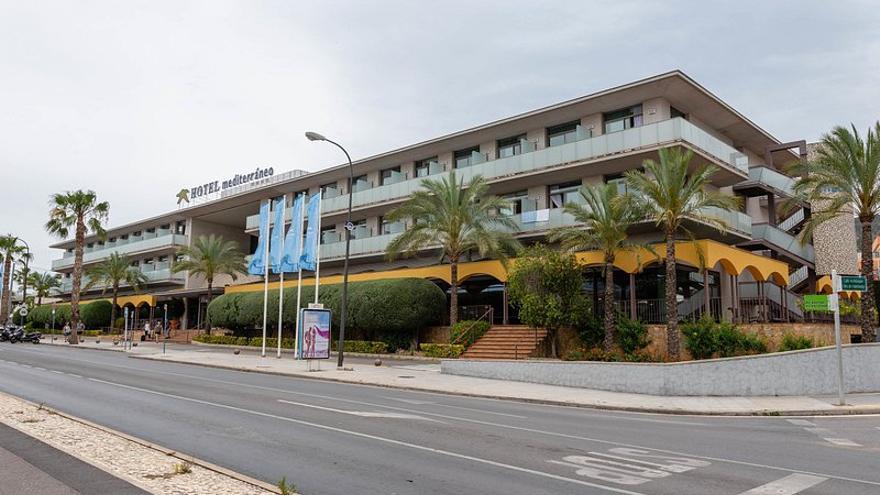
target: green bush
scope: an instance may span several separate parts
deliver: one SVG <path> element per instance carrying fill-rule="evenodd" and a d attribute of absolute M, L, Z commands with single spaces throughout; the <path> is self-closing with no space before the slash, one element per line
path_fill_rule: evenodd
<path fill-rule="evenodd" d="M 247 346 L 248 344 L 248 338 L 244 337 L 238 337 L 230 335 L 210 335 L 200 334 L 193 337 L 193 340 L 198 342 L 212 344 Z"/>
<path fill-rule="evenodd" d="M 804 336 L 796 336 L 789 333 L 784 334 L 779 348 L 779 352 L 783 352 L 795 350 L 800 350 L 813 348 L 815 345 L 812 339 Z"/>
<path fill-rule="evenodd" d="M 698 360 L 711 358 L 718 348 L 718 336 L 715 330 L 715 322 L 707 318 L 702 318 L 699 320 L 685 323 L 680 329 L 685 339 L 685 346 L 688 350 L 693 358 Z"/>
<path fill-rule="evenodd" d="M 768 351 L 766 343 L 758 334 L 748 334 L 743 332 L 734 324 L 727 322 L 717 323 L 710 319 L 704 318 L 697 321 L 688 323 L 682 326 L 682 332 L 685 337 L 685 343 L 686 347 L 694 359 L 708 359 L 717 353 L 721 357 L 728 357 L 742 355 L 766 353 Z"/>
<path fill-rule="evenodd" d="M 101 328 L 109 326 L 112 304 L 106 300 L 97 300 L 89 302 L 80 303 L 80 319 L 87 328 Z M 27 318 L 34 328 L 47 328 L 51 326 L 52 322 L 52 305 L 43 305 L 34 308 L 29 313 Z M 56 305 L 55 324 L 56 328 L 60 328 L 70 321 L 71 317 L 71 312 L 70 303 Z"/>
<path fill-rule="evenodd" d="M 408 346 L 421 329 L 439 323 L 445 310 L 446 296 L 437 285 L 427 280 L 412 278 L 404 278 L 350 283 L 347 313 L 346 334 L 355 340 L 384 341 L 390 349 Z M 225 294 L 214 299 L 207 310 L 212 325 L 231 329 L 236 332 L 251 330 L 262 324 L 263 310 L 263 292 L 254 292 Z M 334 332 L 338 328 L 341 303 L 341 284 L 321 285 L 319 301 L 332 311 L 332 325 Z M 296 325 L 296 289 L 286 289 L 284 293 L 283 320 L 290 329 Z M 278 303 L 278 290 L 271 290 L 268 299 L 267 326 L 277 327 Z M 314 286 L 303 286 L 301 307 L 307 307 L 308 302 L 314 302 Z"/>
<path fill-rule="evenodd" d="M 377 354 L 384 354 L 388 353 L 388 346 L 385 342 L 377 341 L 366 341 L 346 340 L 344 344 L 345 352 L 354 353 Z M 337 341 L 331 341 L 331 348 L 334 352 L 338 349 Z"/>
<path fill-rule="evenodd" d="M 579 338 L 582 344 L 587 348 L 599 347 L 603 343 L 604 333 L 603 323 L 590 312 L 587 312 L 579 321 L 575 328 L 578 333 Z"/>
<path fill-rule="evenodd" d="M 615 337 L 622 352 L 626 355 L 637 353 L 649 345 L 650 341 L 647 328 L 644 324 L 636 320 L 632 320 L 623 316 L 618 316 Z"/>
<path fill-rule="evenodd" d="M 80 318 L 86 328 L 100 328 L 109 326 L 111 320 L 112 302 L 105 300 L 97 300 L 80 306 Z"/>
<path fill-rule="evenodd" d="M 434 358 L 459 358 L 466 348 L 463 345 L 451 344 L 425 343 L 420 344 L 420 349 L 424 355 L 424 356 Z"/>
<path fill-rule="evenodd" d="M 480 320 L 464 320 L 456 323 L 451 329 L 450 342 L 460 344 L 466 348 L 471 346 L 477 340 L 485 334 L 489 329 L 491 325 L 488 321 Z"/>
<path fill-rule="evenodd" d="M 617 352 L 608 352 L 603 349 L 598 347 L 592 348 L 582 348 L 572 349 L 562 356 L 563 361 L 588 361 L 611 362 L 617 362 L 622 360 L 622 356 Z"/>

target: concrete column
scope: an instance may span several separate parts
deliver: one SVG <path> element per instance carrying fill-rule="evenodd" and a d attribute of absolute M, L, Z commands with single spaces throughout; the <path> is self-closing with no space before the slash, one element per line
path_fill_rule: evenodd
<path fill-rule="evenodd" d="M 775 195 L 771 193 L 767 195 L 768 209 L 768 223 L 772 226 L 777 226 L 777 218 L 775 204 Z"/>
<path fill-rule="evenodd" d="M 509 324 L 509 303 L 508 288 L 508 284 L 505 282 L 503 285 L 503 308 L 502 323 L 505 325 Z"/>
<path fill-rule="evenodd" d="M 711 289 L 709 283 L 709 274 L 708 270 L 704 270 L 704 300 L 705 314 L 710 317 L 712 316 L 711 311 L 710 299 L 710 295 Z"/>
<path fill-rule="evenodd" d="M 185 297 L 183 299 L 184 310 L 181 318 L 181 322 L 180 329 L 184 330 L 188 330 L 189 308 L 189 298 Z"/>
<path fill-rule="evenodd" d="M 732 321 L 734 313 L 733 304 L 733 299 L 731 294 L 732 278 L 733 276 L 724 272 L 723 269 L 719 272 L 720 276 L 719 284 L 721 305 L 722 311 L 721 318 L 725 321 Z"/>
<path fill-rule="evenodd" d="M 635 321 L 637 319 L 636 302 L 636 293 L 635 276 L 634 272 L 629 274 L 630 310 L 630 319 Z"/>

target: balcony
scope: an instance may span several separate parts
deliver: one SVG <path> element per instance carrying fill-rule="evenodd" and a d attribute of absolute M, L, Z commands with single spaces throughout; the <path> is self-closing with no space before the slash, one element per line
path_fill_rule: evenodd
<path fill-rule="evenodd" d="M 170 269 L 170 265 L 166 262 L 161 263 L 155 263 L 153 268 L 148 265 L 141 267 L 142 273 L 147 277 L 147 284 L 166 283 L 176 283 L 183 284 L 186 279 L 186 274 L 182 272 L 180 273 L 173 273 Z M 65 294 L 69 294 L 72 289 L 72 278 L 62 280 L 60 289 L 60 293 Z M 84 288 L 88 281 L 88 277 L 83 275 L 82 285 Z M 96 285 L 91 289 L 104 289 L 104 285 Z M 126 284 L 121 284 L 121 289 L 129 286 Z"/>
<path fill-rule="evenodd" d="M 187 239 L 186 235 L 172 234 L 166 230 L 150 233 L 146 233 L 137 237 L 131 236 L 124 240 L 118 239 L 114 242 L 94 247 L 84 251 L 83 260 L 84 264 L 94 263 L 108 257 L 114 252 L 125 255 L 174 248 L 187 245 Z M 74 253 L 65 253 L 63 258 L 52 261 L 52 270 L 56 271 L 73 268 L 74 263 Z"/>
<path fill-rule="evenodd" d="M 739 194 L 750 197 L 771 194 L 782 197 L 793 197 L 794 193 L 793 189 L 795 184 L 795 179 L 769 168 L 761 166 L 749 168 L 749 178 L 747 181 L 737 184 L 733 187 L 734 191 Z"/>
<path fill-rule="evenodd" d="M 815 262 L 815 254 L 813 245 L 807 244 L 802 244 L 798 238 L 776 227 L 766 224 L 755 224 L 753 227 L 754 244 L 758 243 L 766 245 L 774 249 L 779 250 L 803 263 L 811 264 Z"/>

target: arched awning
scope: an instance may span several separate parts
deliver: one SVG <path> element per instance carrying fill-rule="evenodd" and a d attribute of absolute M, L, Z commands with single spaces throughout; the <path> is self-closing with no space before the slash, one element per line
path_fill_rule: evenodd
<path fill-rule="evenodd" d="M 816 285 L 816 294 L 829 294 L 833 293 L 833 287 L 832 280 L 830 275 L 824 275 L 817 280 Z M 846 299 L 860 299 L 861 293 L 860 291 L 844 291 L 839 293 L 840 296 Z"/>

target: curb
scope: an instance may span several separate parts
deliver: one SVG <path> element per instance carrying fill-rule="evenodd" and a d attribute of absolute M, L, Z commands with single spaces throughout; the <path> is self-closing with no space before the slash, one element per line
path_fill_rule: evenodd
<path fill-rule="evenodd" d="M 244 368 L 205 363 L 197 363 L 182 361 L 164 361 L 174 363 L 251 373 L 256 373 L 300 379 L 319 380 L 350 385 L 376 387 L 438 394 L 443 395 L 480 398 L 545 405 L 572 407 L 598 410 L 673 415 L 711 416 L 728 417 L 788 417 L 811 416 L 852 416 L 880 414 L 880 406 L 871 406 L 863 409 L 829 410 L 802 410 L 780 411 L 775 410 L 745 411 L 714 411 L 679 409 L 646 408 L 592 404 L 573 403 L 548 399 L 537 399 L 462 392 L 455 392 L 422 388 L 412 386 L 349 381 L 331 377 L 293 374 L 268 370 Z M 157 361 L 164 360 L 146 355 L 138 355 L 130 354 L 129 358 Z"/>
<path fill-rule="evenodd" d="M 277 494 L 281 493 L 277 486 L 239 473 L 181 452 L 168 449 L 162 446 L 92 422 L 42 404 L 36 404 L 26 399 L 0 391 L 0 395 L 6 395 L 34 407 L 42 409 L 54 414 L 127 440 L 164 454 L 218 473 L 267 491 Z M 17 428 L 13 425 L 8 425 L 44 443 L 51 445 L 55 448 L 103 471 L 104 468 L 76 454 L 67 451 Z M 151 490 L 130 479 L 120 477 L 110 472 L 110 474 L 131 483 L 147 492 L 156 493 Z"/>
<path fill-rule="evenodd" d="M 387 354 L 357 353 L 353 352 L 345 352 L 345 356 L 365 358 L 371 358 L 395 360 L 425 361 L 440 364 L 440 359 L 419 356 L 401 355 L 391 353 Z M 242 346 L 223 344 L 212 344 L 193 341 L 189 344 L 209 348 L 234 349 L 262 349 L 257 346 Z M 282 349 L 282 354 L 287 353 L 291 354 L 294 352 L 290 349 Z M 337 352 L 331 350 L 331 356 L 337 355 Z M 271 348 L 274 352 L 278 348 Z M 270 348 L 267 347 L 267 353 Z"/>

